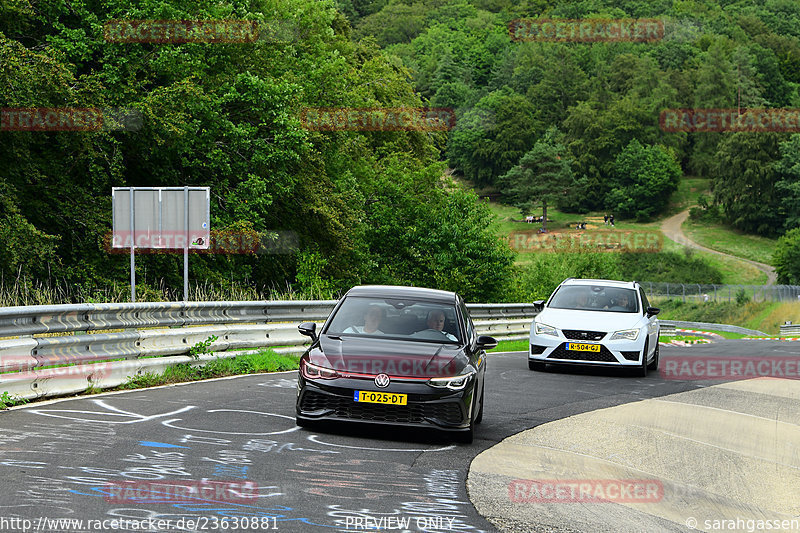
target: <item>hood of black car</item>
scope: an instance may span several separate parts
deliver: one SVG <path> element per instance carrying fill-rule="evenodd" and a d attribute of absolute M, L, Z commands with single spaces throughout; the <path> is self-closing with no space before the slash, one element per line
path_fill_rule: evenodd
<path fill-rule="evenodd" d="M 446 377 L 462 374 L 468 363 L 463 347 L 453 344 L 418 341 L 393 340 L 388 338 L 365 338 L 344 335 L 340 338 L 321 335 L 318 349 L 312 349 L 309 353 L 309 361 L 313 364 L 336 370 L 345 377 L 350 374 L 372 376 L 383 373 L 393 377 L 410 377 L 417 378 Z"/>

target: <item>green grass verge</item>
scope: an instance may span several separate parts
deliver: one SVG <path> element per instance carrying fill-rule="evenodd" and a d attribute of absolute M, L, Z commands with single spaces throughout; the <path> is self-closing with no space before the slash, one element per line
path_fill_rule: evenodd
<path fill-rule="evenodd" d="M 234 358 L 216 359 L 207 362 L 202 366 L 193 366 L 189 363 L 181 364 L 167 368 L 162 374 L 146 373 L 131 377 L 129 381 L 113 390 L 145 388 L 173 383 L 186 382 L 237 375 L 293 370 L 298 368 L 300 355 L 278 354 L 268 348 L 257 352 L 239 355 Z"/>
<path fill-rule="evenodd" d="M 0 410 L 4 410 L 14 406 L 23 405 L 29 402 L 29 400 L 25 398 L 18 397 L 10 395 L 6 390 L 0 396 Z"/>
<path fill-rule="evenodd" d="M 689 238 L 705 247 L 739 257 L 771 265 L 772 255 L 778 240 L 754 235 L 746 234 L 719 224 L 715 224 L 703 221 L 687 220 L 682 227 L 683 231 Z"/>
<path fill-rule="evenodd" d="M 682 341 L 686 342 L 690 341 L 707 340 L 705 337 L 688 335 L 676 335 L 672 336 L 659 336 L 659 342 L 666 342 L 668 343 L 672 341 Z"/>
<path fill-rule="evenodd" d="M 106 389 L 101 389 L 91 386 L 77 395 L 89 395 L 109 391 L 135 389 L 139 389 L 175 383 L 196 381 L 229 376 L 294 370 L 298 368 L 300 355 L 286 354 L 279 354 L 270 349 L 264 349 L 257 352 L 249 353 L 244 353 L 233 358 L 222 358 L 210 360 L 202 366 L 193 366 L 189 363 L 180 364 L 166 369 L 162 374 L 146 373 L 131 377 L 129 381 L 117 387 Z M 0 410 L 28 403 L 28 399 L 12 396 L 7 391 L 0 394 Z"/>
<path fill-rule="evenodd" d="M 527 352 L 529 349 L 529 339 L 521 339 L 519 340 L 514 340 L 500 341 L 497 347 L 489 351 L 489 353 L 496 352 Z"/>
<path fill-rule="evenodd" d="M 709 333 L 713 333 L 717 334 L 726 339 L 730 339 L 734 340 L 748 337 L 748 335 L 738 333 L 722 331 L 715 330 L 711 330 L 703 328 L 702 331 Z"/>

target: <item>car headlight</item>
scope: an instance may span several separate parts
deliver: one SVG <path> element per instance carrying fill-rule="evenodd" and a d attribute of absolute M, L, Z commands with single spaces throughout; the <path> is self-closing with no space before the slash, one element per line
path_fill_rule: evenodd
<path fill-rule="evenodd" d="M 339 377 L 339 373 L 334 370 L 312 364 L 306 361 L 305 360 L 301 366 L 301 370 L 304 377 L 310 379 L 333 379 Z"/>
<path fill-rule="evenodd" d="M 540 335 L 546 335 L 559 336 L 556 328 L 538 322 L 534 322 L 534 328 L 535 334 Z"/>
<path fill-rule="evenodd" d="M 624 340 L 635 341 L 638 337 L 639 329 L 630 329 L 628 330 L 623 330 L 617 331 L 613 333 L 609 340 Z"/>
<path fill-rule="evenodd" d="M 446 388 L 452 390 L 463 390 L 475 375 L 475 371 L 469 373 L 445 378 L 431 378 L 428 382 L 429 385 L 435 388 Z"/>

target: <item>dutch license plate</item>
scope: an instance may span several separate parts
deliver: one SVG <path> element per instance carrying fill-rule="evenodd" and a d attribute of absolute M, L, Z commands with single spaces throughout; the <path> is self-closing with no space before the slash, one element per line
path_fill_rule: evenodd
<path fill-rule="evenodd" d="M 358 402 L 395 405 L 407 405 L 407 395 L 403 394 L 367 391 L 354 391 L 354 401 Z"/>
<path fill-rule="evenodd" d="M 567 344 L 567 350 L 574 351 L 578 351 L 599 352 L 600 350 L 600 344 L 568 343 Z"/>

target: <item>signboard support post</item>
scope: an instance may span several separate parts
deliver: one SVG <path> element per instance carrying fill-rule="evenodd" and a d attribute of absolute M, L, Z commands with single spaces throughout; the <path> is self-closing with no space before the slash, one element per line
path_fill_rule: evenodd
<path fill-rule="evenodd" d="M 185 224 L 184 247 L 184 302 L 188 302 L 188 272 L 189 250 L 189 190 L 188 186 L 184 186 L 184 202 Z"/>
<path fill-rule="evenodd" d="M 135 255 L 136 249 L 171 250 L 173 254 L 183 253 L 183 302 L 189 302 L 189 256 L 190 248 L 209 249 L 210 233 L 210 188 L 204 187 L 179 186 L 181 187 L 112 187 L 112 211 L 113 225 L 112 248 L 123 249 L 130 248 L 131 302 L 136 302 Z M 123 242 L 126 236 L 131 239 L 130 244 Z"/>
<path fill-rule="evenodd" d="M 136 291 L 135 268 L 135 241 L 133 233 L 133 228 L 135 227 L 134 204 L 134 196 L 131 190 L 130 197 L 130 226 L 131 230 L 130 259 L 131 294 L 131 302 L 136 303 Z"/>

